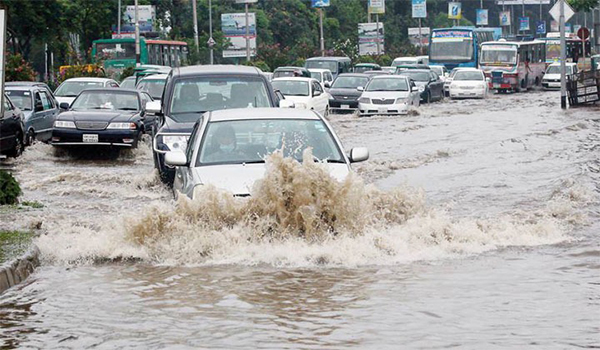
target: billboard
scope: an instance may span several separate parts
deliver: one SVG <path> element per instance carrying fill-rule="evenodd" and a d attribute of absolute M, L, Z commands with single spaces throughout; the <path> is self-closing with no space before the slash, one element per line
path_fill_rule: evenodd
<path fill-rule="evenodd" d="M 476 25 L 488 25 L 488 10 L 486 9 L 477 9 L 476 12 Z"/>
<path fill-rule="evenodd" d="M 154 31 L 154 25 L 156 17 L 156 13 L 155 6 L 149 5 L 138 5 L 138 20 L 140 33 L 150 32 Z M 121 32 L 135 32 L 135 6 L 126 6 L 126 10 L 123 15 L 123 22 L 121 26 Z"/>
<path fill-rule="evenodd" d="M 497 5 L 538 5 L 538 7 L 541 3 L 542 5 L 546 5 L 550 4 L 550 0 L 497 0 Z"/>
<path fill-rule="evenodd" d="M 315 8 L 319 8 L 326 7 L 330 6 L 330 0 L 311 0 L 311 7 Z"/>
<path fill-rule="evenodd" d="M 448 18 L 451 19 L 461 19 L 462 17 L 462 4 L 459 2 L 452 2 L 448 3 Z"/>
<path fill-rule="evenodd" d="M 546 34 L 546 22 L 544 21 L 539 21 L 539 19 L 536 23 L 536 34 Z"/>
<path fill-rule="evenodd" d="M 368 5 L 368 12 L 372 14 L 384 14 L 385 12 L 385 0 L 369 0 Z"/>
<path fill-rule="evenodd" d="M 500 26 L 510 26 L 511 24 L 511 15 L 510 11 L 502 11 L 504 12 L 500 12 L 499 18 Z"/>
<path fill-rule="evenodd" d="M 519 31 L 527 31 L 530 29 L 529 22 L 529 17 L 519 17 Z"/>
<path fill-rule="evenodd" d="M 428 27 L 421 27 L 421 40 L 419 43 L 419 29 L 420 28 L 417 27 L 413 28 L 408 28 L 408 38 L 411 44 L 415 46 L 428 46 L 429 44 L 430 28 Z"/>
<path fill-rule="evenodd" d="M 223 58 L 234 57 L 246 57 L 246 22 L 245 13 L 226 13 L 221 15 L 221 28 L 224 35 L 230 41 L 230 45 L 227 49 L 223 50 Z M 255 13 L 248 13 L 249 32 L 250 40 L 249 39 L 251 57 L 256 55 L 256 28 Z"/>
<path fill-rule="evenodd" d="M 412 0 L 412 17 L 415 18 L 427 18 L 426 0 Z"/>
<path fill-rule="evenodd" d="M 379 37 L 377 37 L 377 23 L 359 23 L 358 26 L 359 51 L 359 55 L 364 55 L 377 54 L 377 41 L 379 41 L 380 53 L 383 54 L 384 52 L 384 30 L 383 23 L 379 22 Z"/>
<path fill-rule="evenodd" d="M 255 3 L 259 1 L 257 0 L 235 0 L 235 3 L 240 4 L 251 3 Z"/>

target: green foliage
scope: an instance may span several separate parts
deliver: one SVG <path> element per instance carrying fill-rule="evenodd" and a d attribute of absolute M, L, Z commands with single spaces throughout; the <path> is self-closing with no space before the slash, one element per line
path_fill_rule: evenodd
<path fill-rule="evenodd" d="M 260 69 L 264 72 L 268 72 L 270 71 L 270 67 L 263 61 L 257 60 L 259 61 L 245 61 L 243 64 L 247 66 L 252 66 L 256 67 Z"/>
<path fill-rule="evenodd" d="M 36 73 L 28 62 L 19 54 L 8 54 L 6 57 L 6 70 L 5 81 L 35 81 Z"/>
<path fill-rule="evenodd" d="M 119 77 L 119 81 L 121 81 L 121 82 L 126 78 L 133 75 L 134 73 L 134 67 L 126 67 L 122 72 Z"/>
<path fill-rule="evenodd" d="M 567 1 L 572 8 L 577 12 L 589 12 L 595 8 L 598 4 L 598 0 L 567 0 Z"/>
<path fill-rule="evenodd" d="M 0 205 L 16 204 L 21 193 L 21 189 L 19 184 L 15 178 L 11 174 L 4 170 L 0 170 Z"/>
<path fill-rule="evenodd" d="M 57 83 L 59 84 L 68 79 L 78 77 L 106 77 L 106 73 L 103 68 L 101 63 L 96 64 L 78 65 L 69 66 L 65 69 L 59 72 L 57 79 Z"/>

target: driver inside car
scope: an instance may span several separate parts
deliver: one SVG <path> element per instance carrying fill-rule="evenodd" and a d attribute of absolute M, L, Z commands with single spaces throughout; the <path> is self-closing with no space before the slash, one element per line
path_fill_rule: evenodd
<path fill-rule="evenodd" d="M 210 154 L 209 153 L 204 161 L 209 162 L 220 162 L 233 161 L 243 159 L 243 155 L 237 148 L 237 144 L 234 127 L 223 125 L 218 128 L 212 137 Z"/>

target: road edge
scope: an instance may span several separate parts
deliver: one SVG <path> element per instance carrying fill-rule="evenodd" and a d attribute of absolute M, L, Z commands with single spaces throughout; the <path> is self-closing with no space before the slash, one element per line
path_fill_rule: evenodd
<path fill-rule="evenodd" d="M 0 295 L 12 287 L 26 280 L 29 275 L 31 275 L 40 264 L 39 257 L 40 253 L 39 248 L 35 245 L 33 245 L 26 253 L 19 257 L 0 266 Z"/>

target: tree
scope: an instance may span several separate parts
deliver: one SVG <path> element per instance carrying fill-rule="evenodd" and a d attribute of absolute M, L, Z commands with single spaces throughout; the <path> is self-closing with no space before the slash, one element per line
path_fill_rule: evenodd
<path fill-rule="evenodd" d="M 589 12 L 597 6 L 598 6 L 598 0 L 567 0 L 567 1 L 572 8 L 577 12 L 583 11 L 584 12 Z"/>

